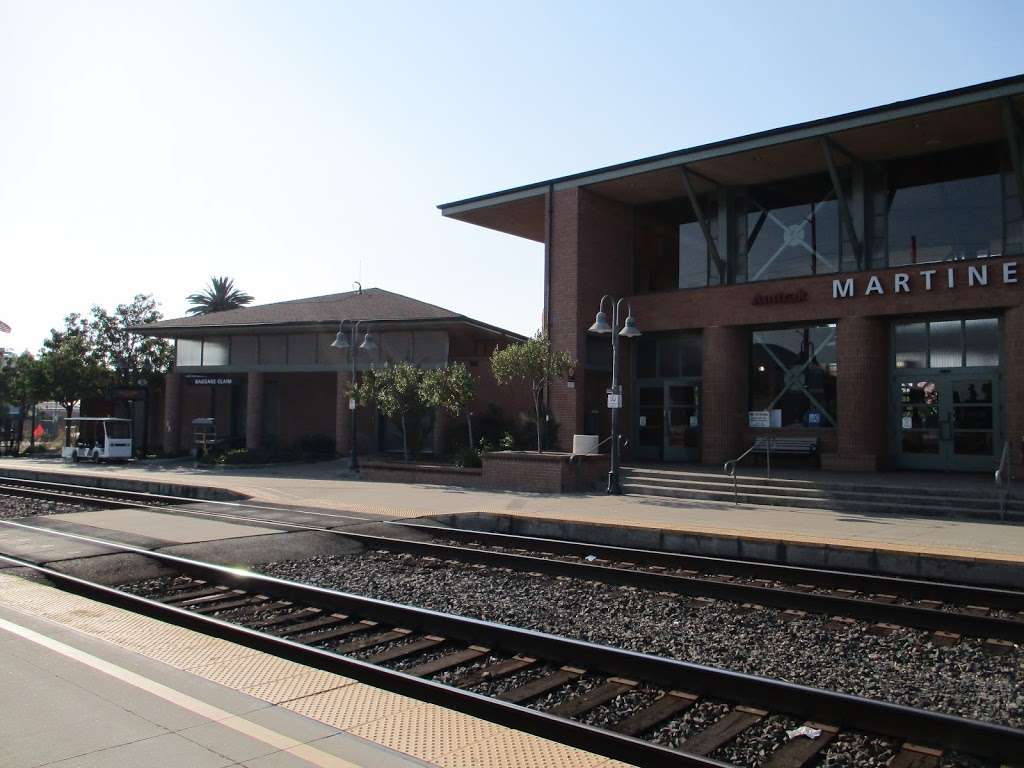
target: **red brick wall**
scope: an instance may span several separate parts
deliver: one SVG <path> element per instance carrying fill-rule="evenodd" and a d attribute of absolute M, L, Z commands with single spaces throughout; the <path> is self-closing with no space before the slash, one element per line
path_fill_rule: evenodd
<path fill-rule="evenodd" d="M 737 457 L 744 448 L 748 407 L 749 352 L 751 340 L 751 333 L 747 328 L 714 326 L 704 329 L 702 352 L 702 390 L 703 404 L 702 443 L 702 460 L 707 463 L 721 463 Z"/>
<path fill-rule="evenodd" d="M 846 317 L 839 320 L 837 332 L 837 350 L 839 362 L 839 375 L 837 385 L 837 456 L 828 458 L 826 449 L 822 448 L 824 466 L 828 468 L 867 471 L 884 467 L 887 454 L 887 411 L 889 396 L 889 324 L 885 319 L 876 317 Z"/>
<path fill-rule="evenodd" d="M 599 485 L 608 466 L 606 457 L 596 456 L 571 457 L 563 453 L 494 452 L 483 455 L 483 483 L 486 487 L 544 493 L 561 493 L 590 490 Z"/>
<path fill-rule="evenodd" d="M 587 402 L 587 394 L 593 395 L 593 388 L 587 388 L 587 372 L 584 365 L 586 329 L 592 324 L 602 295 L 624 296 L 631 291 L 633 236 L 633 208 L 608 199 L 587 190 L 577 189 L 555 193 L 549 305 L 547 311 L 550 321 L 552 343 L 555 349 L 568 351 L 577 362 L 575 388 L 569 388 L 564 381 L 551 386 L 550 399 L 552 412 L 560 424 L 560 439 L 563 448 L 571 447 L 572 435 L 583 431 L 585 410 L 596 406 Z M 603 402 L 595 405 L 603 409 Z"/>
<path fill-rule="evenodd" d="M 1016 466 L 1015 479 L 1024 476 L 1024 456 L 1022 456 L 1022 438 L 1024 438 L 1024 307 L 1019 306 L 1006 311 L 1004 321 L 1004 380 L 1006 402 L 1005 409 L 1006 436 L 1011 445 L 1013 460 Z M 997 450 L 997 456 L 1002 451 L 1000 446 Z"/>

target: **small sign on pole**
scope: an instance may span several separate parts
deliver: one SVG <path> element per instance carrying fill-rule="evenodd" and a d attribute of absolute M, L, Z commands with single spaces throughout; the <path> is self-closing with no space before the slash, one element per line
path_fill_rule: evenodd
<path fill-rule="evenodd" d="M 349 401 L 349 409 L 353 411 L 356 410 L 356 399 L 354 398 L 350 398 Z"/>
<path fill-rule="evenodd" d="M 618 393 L 608 393 L 607 405 L 609 409 L 621 409 L 622 405 L 622 395 Z"/>
<path fill-rule="evenodd" d="M 769 410 L 748 411 L 748 425 L 752 428 L 769 428 L 771 425 Z"/>

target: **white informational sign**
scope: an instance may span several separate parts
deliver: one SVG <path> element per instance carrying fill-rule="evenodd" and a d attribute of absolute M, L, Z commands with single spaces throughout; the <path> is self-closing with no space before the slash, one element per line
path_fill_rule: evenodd
<path fill-rule="evenodd" d="M 752 428 L 768 428 L 771 426 L 770 415 L 769 411 L 765 410 L 761 410 L 757 411 L 748 411 L 748 425 Z"/>
<path fill-rule="evenodd" d="M 621 409 L 622 405 L 622 395 L 620 394 L 609 393 L 608 398 L 607 405 L 609 409 Z"/>
<path fill-rule="evenodd" d="M 913 421 L 912 416 L 902 416 L 902 429 L 913 429 Z"/>
<path fill-rule="evenodd" d="M 689 427 L 695 428 L 699 426 L 699 420 L 697 415 L 693 415 L 689 417 Z"/>
<path fill-rule="evenodd" d="M 645 416 L 640 416 L 639 419 L 639 426 L 642 427 L 646 427 L 647 425 L 647 417 Z"/>
<path fill-rule="evenodd" d="M 354 411 L 355 409 L 356 411 L 356 401 L 354 398 L 350 398 L 349 403 L 349 409 Z"/>
<path fill-rule="evenodd" d="M 769 411 L 770 417 L 770 426 L 773 428 L 781 428 L 781 423 L 782 419 L 781 414 L 781 409 L 773 409 Z"/>

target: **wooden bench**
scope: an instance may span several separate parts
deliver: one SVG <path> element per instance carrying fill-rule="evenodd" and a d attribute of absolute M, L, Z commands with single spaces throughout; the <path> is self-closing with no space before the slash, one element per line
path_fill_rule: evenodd
<path fill-rule="evenodd" d="M 769 441 L 772 454 L 785 455 L 816 456 L 818 451 L 819 438 L 756 437 L 750 453 L 765 454 L 769 453 Z"/>

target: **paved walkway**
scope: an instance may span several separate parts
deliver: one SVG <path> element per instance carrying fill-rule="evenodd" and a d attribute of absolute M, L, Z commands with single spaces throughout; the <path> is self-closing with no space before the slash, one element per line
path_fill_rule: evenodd
<path fill-rule="evenodd" d="M 76 474 L 114 476 L 151 481 L 228 488 L 251 496 L 254 500 L 400 517 L 477 512 L 672 530 L 702 534 L 902 552 L 982 560 L 994 560 L 1024 563 L 1024 527 L 982 522 L 871 515 L 846 512 L 770 506 L 739 505 L 650 497 L 591 495 L 554 495 L 350 480 L 344 477 L 345 461 L 239 470 L 194 469 L 190 462 L 153 461 L 143 465 L 68 465 L 56 459 L 0 460 L 0 476 L 6 467 Z"/>

